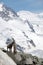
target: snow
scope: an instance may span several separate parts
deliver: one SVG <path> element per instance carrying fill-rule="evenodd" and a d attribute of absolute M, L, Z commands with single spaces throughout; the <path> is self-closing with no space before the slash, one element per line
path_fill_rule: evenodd
<path fill-rule="evenodd" d="M 29 31 L 30 32 L 27 31 L 26 33 L 29 38 L 33 40 L 36 46 L 36 48 L 32 48 L 32 51 L 36 49 L 36 50 L 39 49 L 43 50 L 43 43 L 42 45 L 43 41 L 43 18 L 42 20 L 41 16 L 43 16 L 43 13 L 40 13 L 36 14 L 38 13 L 34 13 L 27 11 L 21 11 L 17 12 L 17 13 L 21 19 L 25 20 L 23 21 L 27 20 L 30 21 L 31 25 L 32 24 L 35 31 L 35 33 L 33 33 Z M 40 16 L 40 19 L 39 17 Z"/>
<path fill-rule="evenodd" d="M 21 19 L 30 21 L 32 23 L 39 23 L 37 24 L 41 23 L 42 24 L 41 22 L 43 22 L 42 13 L 38 13 L 37 15 L 37 13 L 33 13 L 29 11 L 25 11 L 24 10 L 17 12 L 17 13 Z"/>
<path fill-rule="evenodd" d="M 42 21 L 43 21 L 43 19 L 42 19 L 38 17 L 39 14 L 33 13 L 28 11 L 20 11 L 20 12 L 17 12 L 18 15 L 19 15 L 19 17 L 16 17 L 7 21 L 0 17 L 0 48 L 5 48 L 7 45 L 6 45 L 6 41 L 8 37 L 13 37 L 15 39 L 17 45 L 19 45 L 20 49 L 24 52 L 27 53 L 34 51 L 34 50 L 40 49 L 40 50 L 43 50 L 43 36 L 42 35 L 43 35 L 43 22 Z M 33 46 L 32 43 L 30 43 L 30 40 L 32 40 L 34 43 L 36 47 Z M 10 12 L 9 16 L 11 16 L 12 17 L 12 13 Z M 34 29 L 34 31 L 32 31 Z M 41 17 L 41 14 L 40 14 Z M 28 19 L 28 22 L 27 22 Z M 0 6 L 2 8 L 2 7 Z M 40 23 L 42 23 L 40 24 Z M 0 10 L 1 11 L 1 10 Z M 28 24 L 29 23 L 29 24 Z M 35 32 L 34 31 L 35 31 Z"/>

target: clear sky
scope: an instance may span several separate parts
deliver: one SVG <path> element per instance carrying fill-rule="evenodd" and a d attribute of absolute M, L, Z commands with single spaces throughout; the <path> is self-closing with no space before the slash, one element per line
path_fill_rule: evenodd
<path fill-rule="evenodd" d="M 0 2 L 2 2 L 9 7 L 16 11 L 24 10 L 28 11 L 37 12 L 43 12 L 43 0 L 0 0 Z"/>

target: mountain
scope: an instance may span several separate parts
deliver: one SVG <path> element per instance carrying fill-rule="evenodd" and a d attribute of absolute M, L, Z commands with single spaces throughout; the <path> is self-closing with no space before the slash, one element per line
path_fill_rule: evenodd
<path fill-rule="evenodd" d="M 27 11 L 23 11 L 17 12 L 17 13 L 10 8 L 5 5 L 1 3 L 0 4 L 0 48 L 6 48 L 7 44 L 6 46 L 6 42 L 7 38 L 9 38 L 13 37 L 15 39 L 17 46 L 17 50 L 23 52 L 28 53 L 33 52 L 33 51 L 38 49 L 43 50 L 43 43 L 42 45 L 43 41 L 43 15 L 40 13 L 38 14 Z"/>
<path fill-rule="evenodd" d="M 9 8 L 3 4 L 0 4 L 0 17 L 7 21 L 14 18 L 14 17 L 18 17 L 15 11 L 14 11 L 10 8 Z"/>
<path fill-rule="evenodd" d="M 15 40 L 16 40 L 17 43 L 20 46 L 20 48 L 24 48 L 24 47 L 27 47 L 28 48 L 28 45 L 30 47 L 29 43 L 31 43 L 34 48 L 35 45 L 32 39 L 30 39 L 27 37 L 27 34 L 25 32 L 29 30 L 31 31 L 32 30 L 29 23 L 29 26 L 27 24 L 25 24 L 23 20 L 19 18 L 19 17 L 16 12 L 13 12 L 14 11 L 2 4 L 0 4 L 0 7 L 2 10 L 0 10 L 0 39 L 1 41 L 0 42 L 1 42 L 0 48 L 2 46 L 3 47 L 3 43 L 5 47 L 6 45 L 5 42 L 6 42 L 6 40 L 8 37 L 14 37 Z M 32 40 L 32 42 L 30 42 Z M 3 13 L 3 12 L 5 12 Z M 2 41 L 2 40 L 4 40 Z M 27 26 L 26 25 L 27 25 Z M 21 46 L 22 45 L 22 46 Z"/>
<path fill-rule="evenodd" d="M 39 23 L 40 22 L 40 23 L 43 22 L 43 13 L 34 13 L 29 11 L 24 11 L 22 10 L 22 11 L 17 12 L 17 14 L 20 16 L 20 18 L 22 18 L 23 20 L 28 20 L 28 21 L 31 21 L 31 23 L 35 23 L 36 22 L 36 23 Z M 36 21 L 37 21 L 37 22 Z"/>
<path fill-rule="evenodd" d="M 20 11 L 16 13 L 19 15 L 20 18 L 24 21 L 27 20 L 28 21 L 28 24 L 30 21 L 31 27 L 30 28 L 33 29 L 33 31 L 36 34 L 36 36 L 32 37 L 32 39 L 35 38 L 34 41 L 36 43 L 36 49 L 34 49 L 34 51 L 32 51 L 32 53 L 33 55 L 37 55 L 38 56 L 39 55 L 39 57 L 41 57 L 41 54 L 43 56 L 43 53 L 42 52 L 40 53 L 40 51 L 42 51 L 43 50 L 43 44 L 42 43 L 43 43 L 43 13 L 33 13 L 28 11 Z M 36 53 L 35 53 L 36 50 Z M 37 48 L 39 48 L 37 49 Z M 38 50 L 39 49 L 39 51 Z M 32 27 L 32 28 L 31 28 Z M 31 33 L 30 33 L 31 34 Z M 30 36 L 30 35 L 29 35 Z"/>
<path fill-rule="evenodd" d="M 43 14 L 43 13 L 34 13 L 27 11 L 21 11 L 17 12 L 17 13 L 22 20 L 23 18 L 24 22 L 25 20 L 29 21 L 32 25 L 31 26 L 33 25 L 33 28 L 35 32 L 39 35 L 41 35 L 41 33 L 43 37 Z"/>

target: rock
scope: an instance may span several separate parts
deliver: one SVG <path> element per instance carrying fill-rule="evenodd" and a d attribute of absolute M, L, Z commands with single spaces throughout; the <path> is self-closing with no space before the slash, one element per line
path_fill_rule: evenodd
<path fill-rule="evenodd" d="M 26 65 L 24 64 L 28 65 L 32 65 L 33 63 L 31 58 L 26 58 L 26 59 L 22 61 L 22 64 Z"/>
<path fill-rule="evenodd" d="M 22 59 L 22 57 L 20 56 L 21 55 L 17 53 L 14 55 L 15 61 L 18 65 Z"/>
<path fill-rule="evenodd" d="M 20 65 L 30 65 L 28 64 L 32 65 L 33 63 L 32 59 L 32 55 L 31 54 L 27 54 L 23 53 L 21 55 L 22 59 L 20 63 L 22 64 Z"/>
<path fill-rule="evenodd" d="M 17 65 L 8 55 L 0 50 L 0 65 Z"/>
<path fill-rule="evenodd" d="M 42 60 L 41 65 L 43 65 L 43 61 Z"/>
<path fill-rule="evenodd" d="M 25 63 L 26 64 L 31 64 L 32 65 L 33 63 L 31 58 L 26 58 Z"/>
<path fill-rule="evenodd" d="M 38 65 L 42 65 L 40 64 L 35 64 Z"/>
<path fill-rule="evenodd" d="M 39 62 L 38 57 L 34 56 L 33 57 L 33 64 L 37 64 Z"/>
<path fill-rule="evenodd" d="M 30 64 L 32 65 L 33 64 L 32 60 L 31 56 L 32 58 L 32 55 L 23 53 L 17 53 L 14 55 L 15 61 L 18 65 Z"/>

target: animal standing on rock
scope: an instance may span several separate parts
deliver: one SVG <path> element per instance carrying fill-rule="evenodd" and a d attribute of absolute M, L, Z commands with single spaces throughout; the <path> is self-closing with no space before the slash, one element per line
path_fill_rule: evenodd
<path fill-rule="evenodd" d="M 8 38 L 6 43 L 7 45 L 7 50 L 8 52 L 8 48 L 11 53 L 12 51 L 12 46 L 13 48 L 13 53 L 16 53 L 16 43 L 14 39 L 15 38 L 10 38 L 12 39 Z"/>

